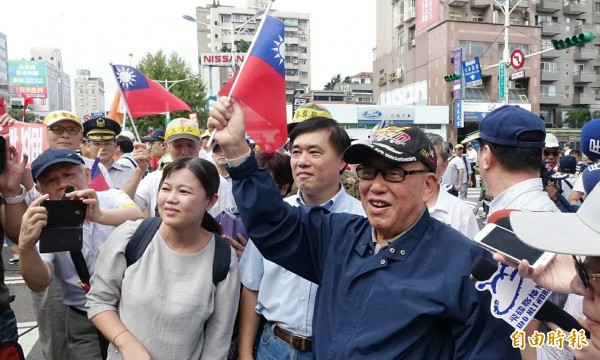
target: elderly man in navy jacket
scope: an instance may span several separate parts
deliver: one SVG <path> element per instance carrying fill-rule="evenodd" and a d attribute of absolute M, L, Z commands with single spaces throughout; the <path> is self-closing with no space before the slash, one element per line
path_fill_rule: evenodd
<path fill-rule="evenodd" d="M 267 171 L 259 168 L 244 140 L 244 117 L 240 104 L 234 99 L 224 97 L 219 100 L 211 111 L 208 128 L 217 128 L 216 139 L 224 150 L 229 163 L 237 205 L 249 235 L 264 256 L 303 277 L 320 285 L 315 306 L 313 327 L 314 353 L 320 359 L 514 359 L 520 356 L 512 347 L 510 339 L 512 328 L 490 315 L 488 294 L 477 292 L 469 279 L 469 269 L 476 258 L 484 256 L 484 251 L 463 235 L 429 216 L 425 203 L 437 185 L 435 174 L 436 158 L 434 149 L 421 130 L 415 127 L 387 127 L 373 134 L 368 144 L 356 144 L 345 150 L 344 161 L 356 165 L 362 204 L 368 218 L 344 213 L 330 213 L 319 206 L 309 209 L 295 208 L 284 203 Z"/>

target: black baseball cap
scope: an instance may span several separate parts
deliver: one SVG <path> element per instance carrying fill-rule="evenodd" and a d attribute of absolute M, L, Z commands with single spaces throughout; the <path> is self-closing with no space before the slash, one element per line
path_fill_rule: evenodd
<path fill-rule="evenodd" d="M 432 144 L 421 129 L 411 126 L 398 127 L 394 126 L 390 126 L 378 130 L 372 134 L 368 142 L 351 145 L 344 153 L 343 160 L 349 164 L 361 164 L 369 154 L 375 154 L 383 157 L 392 162 L 402 163 L 421 162 L 432 172 L 436 172 L 437 162 L 436 154 Z"/>

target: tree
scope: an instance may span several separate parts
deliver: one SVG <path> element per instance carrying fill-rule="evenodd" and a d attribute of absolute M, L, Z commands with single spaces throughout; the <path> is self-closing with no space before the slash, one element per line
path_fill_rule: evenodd
<path fill-rule="evenodd" d="M 591 112 L 587 109 L 581 108 L 573 108 L 566 113 L 566 116 L 563 122 L 571 128 L 580 128 L 592 118 Z"/>
<path fill-rule="evenodd" d="M 206 89 L 198 74 L 194 73 L 186 62 L 175 52 L 171 53 L 168 57 L 160 50 L 153 54 L 147 53 L 136 66 L 136 68 L 165 87 L 165 80 L 168 80 L 167 84 L 169 91 L 181 99 L 189 105 L 193 112 L 197 113 L 200 128 L 204 127 L 208 114 L 205 108 Z M 135 119 L 135 123 L 141 136 L 147 133 L 152 129 L 165 127 L 165 115 L 161 114 Z M 189 116 L 188 111 L 175 111 L 170 113 L 170 118 L 173 119 L 181 117 L 188 118 Z M 193 80 L 183 81 L 173 85 L 173 81 L 187 79 L 192 77 Z"/>
<path fill-rule="evenodd" d="M 236 42 L 236 52 L 239 53 L 247 53 L 248 50 L 251 44 L 252 43 L 244 40 L 240 40 Z"/>
<path fill-rule="evenodd" d="M 325 85 L 324 90 L 333 90 L 336 84 L 342 83 L 341 74 L 338 74 L 333 77 L 332 77 L 330 81 Z"/>
<path fill-rule="evenodd" d="M 19 121 L 23 121 L 23 110 L 21 109 L 16 109 L 18 108 L 13 109 L 11 108 L 12 109 L 7 109 L 10 116 L 15 119 Z M 32 112 L 28 111 L 27 110 L 25 117 L 25 122 L 32 123 L 35 121 L 35 116 Z"/>
<path fill-rule="evenodd" d="M 350 76 L 346 76 L 344 79 L 343 83 L 347 84 L 351 84 L 352 82 L 351 78 Z"/>

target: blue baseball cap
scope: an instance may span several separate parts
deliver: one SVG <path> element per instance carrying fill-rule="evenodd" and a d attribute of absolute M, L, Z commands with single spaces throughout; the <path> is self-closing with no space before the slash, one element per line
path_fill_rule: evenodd
<path fill-rule="evenodd" d="M 145 142 L 148 141 L 159 141 L 164 142 L 165 140 L 165 130 L 161 129 L 155 129 L 151 134 L 151 135 L 143 137 L 142 138 L 141 140 Z"/>
<path fill-rule="evenodd" d="M 522 148 L 536 148 L 543 149 L 545 146 L 545 125 L 543 121 L 540 117 L 529 111 L 514 105 L 505 105 L 487 114 L 481 122 L 479 137 L 485 141 L 498 145 Z M 536 131 L 541 132 L 541 141 L 523 141 L 518 139 L 522 133 Z"/>
<path fill-rule="evenodd" d="M 34 181 L 40 177 L 50 166 L 61 163 L 69 163 L 77 165 L 83 165 L 84 161 L 77 153 L 71 150 L 65 149 L 48 149 L 42 153 L 32 162 L 31 166 L 31 170 Z"/>
<path fill-rule="evenodd" d="M 580 140 L 583 153 L 591 160 L 595 161 L 600 160 L 600 119 L 592 119 L 583 126 L 581 130 L 580 136 Z"/>
<path fill-rule="evenodd" d="M 559 163 L 559 167 L 561 172 L 564 173 L 575 173 L 577 164 L 577 161 L 575 157 L 567 155 L 560 158 Z"/>
<path fill-rule="evenodd" d="M 588 195 L 600 181 L 600 163 L 596 163 L 587 167 L 582 173 L 582 180 L 585 191 Z"/>

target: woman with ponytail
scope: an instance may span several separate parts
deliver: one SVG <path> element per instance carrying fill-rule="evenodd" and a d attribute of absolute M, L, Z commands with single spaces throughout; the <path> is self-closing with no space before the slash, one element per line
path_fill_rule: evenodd
<path fill-rule="evenodd" d="M 102 247 L 91 282 L 91 290 L 88 294 L 88 316 L 111 344 L 108 351 L 108 359 L 226 359 L 228 351 L 239 298 L 239 284 L 236 253 L 229 248 L 230 254 L 229 271 L 224 280 L 214 284 L 212 275 L 217 241 L 226 241 L 217 236 L 221 233 L 221 227 L 208 212 L 218 199 L 219 177 L 216 167 L 209 161 L 197 158 L 184 157 L 176 160 L 164 168 L 157 198 L 158 212 L 162 222 L 147 248 L 136 262 L 127 267 L 125 250 L 130 239 L 141 222 L 127 222 L 115 230 Z"/>

